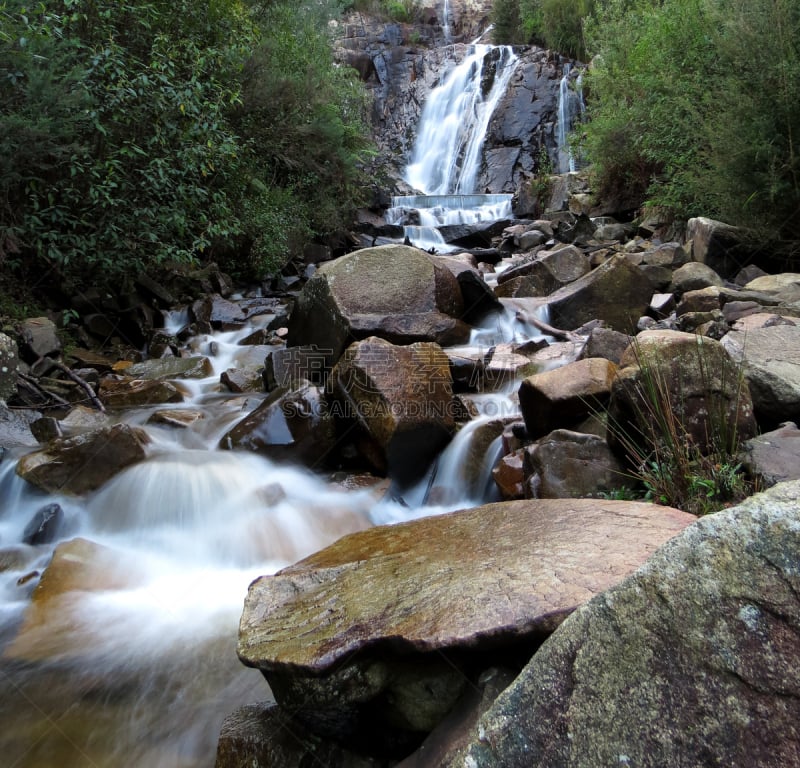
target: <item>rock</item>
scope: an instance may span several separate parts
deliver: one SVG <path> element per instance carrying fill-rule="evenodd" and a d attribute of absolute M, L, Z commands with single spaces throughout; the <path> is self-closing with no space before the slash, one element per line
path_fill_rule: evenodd
<path fill-rule="evenodd" d="M 5 402 L 0 401 L 0 460 L 4 450 L 19 448 L 31 448 L 36 446 L 37 442 L 30 430 L 30 425 L 41 417 L 41 412 L 27 409 L 9 409 Z"/>
<path fill-rule="evenodd" d="M 506 502 L 359 532 L 272 576 L 261 577 L 250 586 L 240 626 L 238 652 L 244 664 L 261 669 L 281 705 L 318 733 L 334 722 L 339 733 L 356 733 L 366 719 L 373 734 L 378 727 L 392 734 L 389 718 L 399 712 L 414 718 L 415 707 L 394 704 L 387 693 L 399 694 L 398 678 L 404 678 L 433 709 L 438 697 L 455 700 L 465 682 L 465 672 L 458 669 L 459 649 L 501 648 L 550 633 L 578 604 L 612 585 L 643 562 L 652 550 L 689 524 L 693 517 L 679 511 L 643 503 L 584 500 Z M 426 693 L 425 678 L 436 685 Z"/>
<path fill-rule="evenodd" d="M 57 503 L 50 503 L 39 509 L 25 527 L 23 532 L 22 543 L 30 545 L 38 545 L 51 543 L 58 538 L 64 526 L 64 513 L 62 507 Z"/>
<path fill-rule="evenodd" d="M 321 768 L 382 768 L 384 763 L 352 753 L 332 741 L 325 741 L 305 728 L 290 715 L 271 703 L 245 705 L 227 717 L 223 722 L 217 747 L 215 768 L 239 768 L 265 766 L 279 766 L 283 768 L 305 768 L 310 765 L 317 765 Z"/>
<path fill-rule="evenodd" d="M 46 492 L 77 495 L 96 489 L 119 471 L 145 458 L 145 447 L 149 442 L 149 438 L 143 430 L 123 424 L 116 425 L 69 438 L 54 440 L 42 449 L 26 455 L 20 458 L 16 469 L 17 474 Z"/>
<path fill-rule="evenodd" d="M 109 424 L 109 417 L 105 414 L 93 408 L 81 405 L 75 405 L 64 418 L 59 421 L 59 427 L 63 437 L 73 437 L 83 433 L 99 429 Z"/>
<path fill-rule="evenodd" d="M 174 357 L 169 357 L 158 359 L 152 359 L 133 364 L 125 370 L 126 376 L 136 379 L 150 381 L 161 381 L 180 378 L 197 379 L 207 378 L 213 375 L 213 367 L 209 359 L 203 356 L 195 356 L 186 358 Z"/>
<path fill-rule="evenodd" d="M 689 219 L 686 232 L 686 239 L 691 245 L 691 252 L 694 260 L 709 267 L 724 278 L 733 278 L 747 263 L 751 257 L 750 249 L 744 243 L 743 233 L 735 227 L 709 218 L 699 217 Z"/>
<path fill-rule="evenodd" d="M 713 286 L 723 286 L 723 280 L 711 267 L 699 262 L 689 262 L 673 272 L 672 281 L 670 288 L 670 292 L 681 295 L 689 291 L 699 290 Z"/>
<path fill-rule="evenodd" d="M 154 411 L 148 419 L 148 423 L 157 424 L 177 428 L 188 428 L 204 418 L 204 413 L 200 411 L 188 409 L 166 409 Z"/>
<path fill-rule="evenodd" d="M 653 292 L 651 282 L 639 269 L 628 262 L 625 256 L 621 254 L 611 258 L 581 278 L 551 294 L 546 301 L 551 313 L 550 322 L 556 327 L 572 330 L 594 319 L 603 320 L 609 327 L 621 332 L 628 332 L 635 329 L 637 319 L 645 312 Z"/>
<path fill-rule="evenodd" d="M 722 304 L 719 287 L 714 286 L 710 286 L 705 288 L 685 291 L 675 309 L 678 316 L 691 313 L 701 313 L 714 312 L 720 310 Z"/>
<path fill-rule="evenodd" d="M 232 368 L 223 372 L 220 376 L 220 382 L 223 387 L 231 392 L 238 393 L 263 391 L 263 380 L 262 371 L 257 371 L 250 369 Z"/>
<path fill-rule="evenodd" d="M 516 352 L 517 345 L 506 343 L 494 345 L 487 353 L 483 368 L 485 389 L 502 390 L 518 380 L 533 374 L 538 370 L 538 366 L 526 355 Z"/>
<path fill-rule="evenodd" d="M 525 478 L 523 466 L 523 449 L 519 449 L 502 457 L 492 471 L 492 475 L 503 500 L 524 499 L 524 484 Z"/>
<path fill-rule="evenodd" d="M 762 275 L 755 278 L 746 283 L 745 288 L 750 290 L 768 293 L 780 294 L 789 289 L 800 288 L 800 273 L 781 273 L 776 275 Z"/>
<path fill-rule="evenodd" d="M 752 438 L 743 444 L 743 466 L 750 475 L 757 478 L 764 487 L 769 487 L 778 483 L 793 480 L 800 480 L 800 431 L 794 422 L 785 422 L 777 429 Z"/>
<path fill-rule="evenodd" d="M 658 436 L 663 414 L 673 414 L 698 450 L 705 454 L 716 445 L 731 448 L 740 440 L 745 440 L 754 435 L 756 428 L 750 392 L 736 364 L 719 342 L 709 338 L 671 330 L 651 330 L 640 333 L 621 359 L 618 374 L 613 384 L 609 410 L 609 442 L 615 447 L 628 438 L 638 441 L 638 435 L 648 444 Z"/>
<path fill-rule="evenodd" d="M 382 339 L 373 337 L 349 346 L 331 373 L 330 385 L 336 417 L 354 427 L 361 434 L 363 454 L 380 474 L 387 472 L 402 485 L 418 478 L 441 447 L 448 442 L 455 426 L 452 403 L 452 381 L 448 358 L 437 344 L 424 342 L 403 346 L 396 346 Z"/>
<path fill-rule="evenodd" d="M 625 469 L 611 451 L 606 440 L 596 435 L 559 429 L 540 439 L 531 454 L 531 468 L 536 477 L 534 484 L 537 498 L 549 499 L 566 498 L 600 497 L 622 487 L 631 485 L 635 482 L 628 478 Z"/>
<path fill-rule="evenodd" d="M 440 763 L 449 768 L 508 768 L 629 765 L 634 766 L 792 766 L 799 762 L 800 675 L 798 671 L 800 608 L 796 563 L 800 553 L 800 482 L 784 483 L 731 509 L 703 518 L 667 543 L 634 574 L 575 611 L 544 644 L 518 678 L 499 697 L 480 722 L 467 749 Z"/>
<path fill-rule="evenodd" d="M 732 330 L 722 338 L 722 344 L 733 359 L 743 365 L 745 377 L 751 393 L 756 416 L 761 429 L 770 429 L 787 420 L 800 422 L 800 325 L 777 324 L 769 327 L 753 327 L 746 331 Z"/>
<path fill-rule="evenodd" d="M 469 327 L 460 320 L 464 307 L 457 279 L 452 273 L 423 251 L 409 246 L 397 245 L 363 249 L 323 265 L 306 284 L 291 315 L 289 329 L 289 346 L 315 345 L 325 353 L 327 365 L 335 362 L 349 343 L 375 335 L 394 343 L 405 344 L 417 341 L 433 341 L 443 344 L 458 343 L 468 340 Z"/>
<path fill-rule="evenodd" d="M 292 390 L 276 389 L 268 397 L 224 435 L 219 442 L 219 447 L 223 449 L 252 451 L 263 454 L 276 461 L 292 461 L 311 466 L 323 463 L 335 445 L 335 433 L 333 420 L 330 414 L 321 389 L 306 382 Z"/>
<path fill-rule="evenodd" d="M 327 379 L 327 364 L 328 352 L 314 345 L 281 348 L 276 349 L 265 358 L 265 365 L 263 375 L 265 390 L 270 391 L 278 387 L 289 388 L 296 386 L 303 381 L 307 381 L 317 386 L 324 386 Z"/>
<path fill-rule="evenodd" d="M 593 358 L 603 358 L 617 364 L 634 337 L 603 327 L 595 327 L 590 332 L 580 353 L 580 359 Z"/>
<path fill-rule="evenodd" d="M 523 381 L 519 388 L 519 400 L 527 431 L 532 438 L 542 436 L 557 428 L 573 425 L 586 418 L 593 409 L 602 409 L 609 398 L 613 381 L 618 367 L 610 361 L 602 358 L 587 358 L 529 377 Z"/>
<path fill-rule="evenodd" d="M 533 260 L 527 261 L 502 273 L 498 278 L 498 287 L 516 277 L 527 277 L 526 284 L 530 284 L 531 288 L 527 295 L 536 296 L 544 296 L 551 293 L 561 287 L 576 280 L 589 272 L 589 265 L 586 256 L 577 248 L 573 245 L 566 245 L 550 251 L 540 251 Z M 525 295 L 519 292 L 515 295 Z"/>
<path fill-rule="evenodd" d="M 58 337 L 55 324 L 48 317 L 37 317 L 23 320 L 16 328 L 20 341 L 20 354 L 27 362 L 32 363 L 41 357 L 56 356 L 61 352 L 61 343 Z"/>
<path fill-rule="evenodd" d="M 87 593 L 100 592 L 134 586 L 144 581 L 144 573 L 131 561 L 123 557 L 122 553 L 83 538 L 76 538 L 61 543 L 56 547 L 52 559 L 34 590 L 21 626 L 16 636 L 3 652 L 3 658 L 29 662 L 42 661 L 62 661 L 77 658 L 87 659 L 93 651 L 97 629 L 90 619 L 81 616 L 81 607 L 85 607 Z"/>
<path fill-rule="evenodd" d="M 236 330 L 242 327 L 246 318 L 245 314 L 241 306 L 223 297 L 217 293 L 213 293 L 194 302 L 191 308 L 193 315 L 198 322 L 212 328 L 222 330 Z"/>
<path fill-rule="evenodd" d="M 664 243 L 646 251 L 642 255 L 642 263 L 649 266 L 659 267 L 676 268 L 685 264 L 689 261 L 689 257 L 684 248 L 678 242 Z"/>
<path fill-rule="evenodd" d="M 674 294 L 670 293 L 659 293 L 652 296 L 649 308 L 650 314 L 657 319 L 662 319 L 669 316 L 676 308 Z"/>
<path fill-rule="evenodd" d="M 98 395 L 104 405 L 111 409 L 121 409 L 140 406 L 179 402 L 183 401 L 183 396 L 175 386 L 168 381 L 107 377 L 100 381 Z"/>
<path fill-rule="evenodd" d="M 10 397 L 16 393 L 17 385 L 17 375 L 19 360 L 17 345 L 15 341 L 5 334 L 0 333 L 0 401 L 7 401 Z"/>
<path fill-rule="evenodd" d="M 500 303 L 477 269 L 470 264 L 457 259 L 443 256 L 437 256 L 435 261 L 450 270 L 457 279 L 463 300 L 464 308 L 461 318 L 471 324 L 477 324 L 489 313 L 496 311 L 500 308 Z"/>

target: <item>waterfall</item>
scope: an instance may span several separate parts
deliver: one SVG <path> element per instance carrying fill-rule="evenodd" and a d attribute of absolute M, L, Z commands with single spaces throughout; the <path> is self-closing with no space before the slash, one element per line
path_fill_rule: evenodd
<path fill-rule="evenodd" d="M 448 74 L 429 96 L 422 113 L 411 161 L 406 170 L 405 179 L 412 187 L 427 195 L 468 194 L 473 193 L 481 161 L 481 150 L 488 125 L 495 107 L 505 91 L 516 65 L 517 57 L 510 46 L 497 47 L 483 44 L 471 46 L 470 54 Z"/>
<path fill-rule="evenodd" d="M 578 161 L 572 149 L 569 145 L 569 134 L 576 122 L 581 118 L 585 111 L 585 105 L 582 92 L 582 74 L 575 79 L 574 88 L 570 88 L 570 74 L 571 66 L 568 62 L 564 67 L 559 89 L 558 113 L 556 133 L 560 173 L 573 172 L 578 169 Z"/>

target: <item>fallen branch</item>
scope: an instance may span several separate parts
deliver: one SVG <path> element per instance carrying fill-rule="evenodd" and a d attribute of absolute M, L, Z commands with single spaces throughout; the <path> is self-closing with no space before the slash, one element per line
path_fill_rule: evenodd
<path fill-rule="evenodd" d="M 544 333 L 558 339 L 575 342 L 581 342 L 585 341 L 585 337 L 574 332 L 558 329 L 540 320 L 533 315 L 522 310 L 516 311 L 516 318 L 522 322 L 532 325 Z"/>
<path fill-rule="evenodd" d="M 38 383 L 35 378 L 27 374 L 18 371 L 18 378 L 31 390 L 35 393 L 45 398 L 54 402 L 59 405 L 71 407 L 71 403 L 58 395 L 42 388 Z"/>
<path fill-rule="evenodd" d="M 67 366 L 59 361 L 54 360 L 50 360 L 50 363 L 67 375 L 72 380 L 84 389 L 90 400 L 101 413 L 106 412 L 103 404 L 96 395 L 90 384 L 75 373 Z"/>

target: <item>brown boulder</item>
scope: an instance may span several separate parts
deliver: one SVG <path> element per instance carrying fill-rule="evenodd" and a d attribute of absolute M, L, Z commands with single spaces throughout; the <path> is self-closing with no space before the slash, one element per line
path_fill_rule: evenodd
<path fill-rule="evenodd" d="M 347 349 L 331 373 L 332 410 L 342 422 L 356 427 L 362 438 L 362 451 L 378 472 L 388 472 L 402 483 L 416 479 L 440 448 L 448 442 L 455 427 L 451 376 L 448 358 L 437 344 L 423 342 L 404 346 L 396 346 L 382 339 L 373 337 L 353 344 Z"/>
<path fill-rule="evenodd" d="M 594 410 L 602 408 L 609 398 L 613 381 L 617 371 L 617 365 L 603 358 L 585 358 L 554 369 L 530 376 L 522 382 L 519 388 L 519 401 L 528 434 L 534 438 L 545 435 L 555 429 L 576 424 L 587 417 Z"/>
<path fill-rule="evenodd" d="M 325 353 L 327 364 L 335 362 L 350 342 L 375 335 L 400 345 L 423 340 L 445 344 L 467 341 L 470 328 L 459 319 L 465 310 L 457 278 L 449 270 L 423 251 L 409 246 L 389 245 L 363 249 L 325 264 L 308 280 L 289 318 L 289 346 L 314 345 Z"/>
<path fill-rule="evenodd" d="M 124 468 L 143 460 L 146 456 L 144 447 L 151 441 L 143 430 L 122 423 L 70 438 L 60 438 L 52 441 L 42 449 L 21 457 L 15 471 L 25 480 L 50 493 L 81 494 L 96 489 Z"/>

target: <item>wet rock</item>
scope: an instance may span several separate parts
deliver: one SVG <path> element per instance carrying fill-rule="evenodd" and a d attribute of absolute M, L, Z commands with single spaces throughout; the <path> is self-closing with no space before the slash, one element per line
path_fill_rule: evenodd
<path fill-rule="evenodd" d="M 120 552 L 82 538 L 76 538 L 60 543 L 55 549 L 52 559 L 32 593 L 31 601 L 25 612 L 23 622 L 16 636 L 2 654 L 5 659 L 32 661 L 63 661 L 76 658 L 88 659 L 97 644 L 97 625 L 81 616 L 81 608 L 86 608 L 86 594 L 129 587 L 144 582 L 144 573 L 129 559 L 124 558 Z"/>
<path fill-rule="evenodd" d="M 263 390 L 263 380 L 262 371 L 258 370 L 235 368 L 224 371 L 220 376 L 220 382 L 222 386 L 230 392 L 239 393 L 261 391 Z"/>
<path fill-rule="evenodd" d="M 532 361 L 530 357 L 517 351 L 517 345 L 503 343 L 492 347 L 486 355 L 483 371 L 484 375 L 484 388 L 498 390 L 505 388 L 514 382 L 532 374 L 538 370 L 538 366 Z"/>
<path fill-rule="evenodd" d="M 273 703 L 245 705 L 227 717 L 222 725 L 216 755 L 215 768 L 243 768 L 247 766 L 279 766 L 283 768 L 305 768 L 309 765 L 318 765 L 325 768 L 382 768 L 383 762 L 356 755 L 332 741 L 323 739 L 311 732 Z"/>
<path fill-rule="evenodd" d="M 629 765 L 634 766 L 791 766 L 800 760 L 797 720 L 800 715 L 800 677 L 798 669 L 800 609 L 796 563 L 800 553 L 800 482 L 784 483 L 731 509 L 701 519 L 668 542 L 635 573 L 574 612 L 545 643 L 516 681 L 500 695 L 473 733 L 470 747 L 440 763 L 448 768 L 508 768 Z"/>
<path fill-rule="evenodd" d="M 93 408 L 81 405 L 75 405 L 64 418 L 59 421 L 59 429 L 63 437 L 73 437 L 83 433 L 99 429 L 107 425 L 109 420 L 108 416 Z"/>
<path fill-rule="evenodd" d="M 377 336 L 394 343 L 405 344 L 417 341 L 433 341 L 444 344 L 466 342 L 470 328 L 458 318 L 465 312 L 458 281 L 450 270 L 437 264 L 428 254 L 416 248 L 397 245 L 364 249 L 323 265 L 306 284 L 291 315 L 289 329 L 289 346 L 315 345 L 325 353 L 327 364 L 334 363 L 351 341 Z"/>
<path fill-rule="evenodd" d="M 39 443 L 46 443 L 63 435 L 61 430 L 59 421 L 53 417 L 48 416 L 44 416 L 33 421 L 30 425 L 31 432 Z"/>
<path fill-rule="evenodd" d="M 745 377 L 752 395 L 753 405 L 760 427 L 770 429 L 787 420 L 800 422 L 800 325 L 777 324 L 769 327 L 751 327 L 748 331 L 734 329 L 724 336 L 722 344 L 732 358 L 743 365 Z"/>
<path fill-rule="evenodd" d="M 414 697 L 423 700 L 425 727 L 442 714 L 440 701 L 456 701 L 467 674 L 458 669 L 459 651 L 510 648 L 527 638 L 531 641 L 549 634 L 575 607 L 632 572 L 657 547 L 695 519 L 677 510 L 641 503 L 592 500 L 507 502 L 365 531 L 350 536 L 275 575 L 262 577 L 250 585 L 240 625 L 238 653 L 244 663 L 262 670 L 281 705 L 317 732 L 357 733 L 365 723 L 370 733 L 382 729 L 390 736 L 406 731 L 410 722 L 391 727 L 398 712 L 414 718 Z M 399 705 L 387 694 L 400 695 L 408 705 Z"/>
<path fill-rule="evenodd" d="M 769 487 L 778 483 L 793 480 L 800 480 L 800 431 L 794 422 L 784 422 L 778 429 L 761 434 L 745 442 L 743 448 L 743 466 L 751 476 L 757 477 L 764 487 Z"/>
<path fill-rule="evenodd" d="M 188 428 L 204 418 L 204 413 L 200 411 L 188 409 L 166 409 L 154 411 L 148 419 L 148 423 L 159 424 L 166 426 L 177 428 Z"/>
<path fill-rule="evenodd" d="M 101 380 L 98 392 L 99 397 L 106 407 L 113 409 L 122 409 L 140 406 L 179 402 L 183 401 L 183 396 L 175 386 L 167 381 L 107 377 Z"/>
<path fill-rule="evenodd" d="M 382 339 L 373 337 L 349 346 L 331 373 L 332 408 L 341 421 L 356 428 L 362 435 L 361 448 L 365 456 L 379 473 L 388 473 L 402 484 L 418 478 L 441 447 L 448 442 L 455 426 L 452 404 L 452 381 L 448 358 L 437 344 L 424 342 L 403 346 L 396 346 Z"/>
<path fill-rule="evenodd" d="M 15 471 L 25 480 L 50 493 L 80 494 L 96 489 L 121 470 L 145 458 L 145 447 L 150 441 L 144 430 L 122 424 L 68 438 L 54 440 L 42 449 L 21 457 Z"/>
<path fill-rule="evenodd" d="M 220 439 L 219 447 L 223 449 L 255 451 L 277 461 L 291 461 L 310 466 L 315 466 L 325 461 L 335 444 L 334 422 L 327 408 L 322 390 L 306 382 L 295 389 L 276 389 L 259 405 Z"/>
<path fill-rule="evenodd" d="M 30 424 L 42 417 L 41 413 L 35 410 L 23 409 L 9 409 L 5 403 L 0 400 L 0 445 L 2 449 L 25 448 L 35 447 L 37 442 L 30 429 Z M 2 459 L 2 454 L 5 450 L 0 450 L 0 459 Z"/>
<path fill-rule="evenodd" d="M 191 307 L 192 313 L 196 321 L 211 328 L 221 330 L 236 330 L 242 327 L 247 317 L 240 305 L 222 297 L 217 292 L 194 302 Z"/>
<path fill-rule="evenodd" d="M 611 258 L 584 276 L 551 294 L 547 300 L 551 315 L 550 322 L 556 327 L 572 330 L 594 319 L 601 320 L 616 331 L 629 332 L 635 329 L 637 319 L 645 313 L 653 291 L 651 282 L 639 269 L 628 262 L 623 254 Z"/>
<path fill-rule="evenodd" d="M 492 471 L 492 475 L 503 500 L 523 499 L 525 495 L 524 488 L 525 480 L 523 456 L 523 448 L 503 456 Z"/>
<path fill-rule="evenodd" d="M 328 352 L 314 345 L 281 348 L 273 351 L 265 358 L 265 365 L 263 375 L 264 386 L 267 392 L 279 387 L 290 388 L 297 385 L 303 381 L 307 381 L 316 386 L 324 386 L 327 379 L 327 365 Z"/>
<path fill-rule="evenodd" d="M 655 417 L 659 412 L 673 413 L 700 452 L 707 452 L 717 440 L 747 439 L 755 434 L 756 427 L 750 390 L 742 378 L 736 364 L 719 341 L 693 334 L 666 330 L 653 330 L 641 332 L 623 356 L 617 376 L 614 381 L 609 409 L 609 423 L 616 426 L 609 434 L 609 440 L 615 447 L 620 434 L 649 440 Z M 646 395 L 651 391 L 659 392 L 656 397 Z"/>
<path fill-rule="evenodd" d="M 40 508 L 24 528 L 22 540 L 24 544 L 33 545 L 47 544 L 57 540 L 64 526 L 64 513 L 62 507 L 57 503 L 51 503 Z"/>
<path fill-rule="evenodd" d="M 613 381 L 617 373 L 617 365 L 603 358 L 588 358 L 528 377 L 521 383 L 519 390 L 520 405 L 528 434 L 534 438 L 545 435 L 557 428 L 576 424 L 587 417 L 593 410 L 602 409 L 610 396 Z"/>
<path fill-rule="evenodd" d="M 131 365 L 125 372 L 126 376 L 136 379 L 151 381 L 185 378 L 192 379 L 206 378 L 213 375 L 213 367 L 207 357 L 202 356 L 185 357 L 169 357 L 158 359 L 152 359 Z"/>
<path fill-rule="evenodd" d="M 40 550 L 30 546 L 18 545 L 6 546 L 0 548 L 0 573 L 4 573 L 12 571 L 21 571 L 26 568 L 30 567 L 40 554 Z"/>
<path fill-rule="evenodd" d="M 539 441 L 530 455 L 531 470 L 536 476 L 534 483 L 537 498 L 568 498 L 599 497 L 622 487 L 633 485 L 633 480 L 627 478 L 625 469 L 611 451 L 606 440 L 596 435 L 564 430 L 555 430 Z"/>

